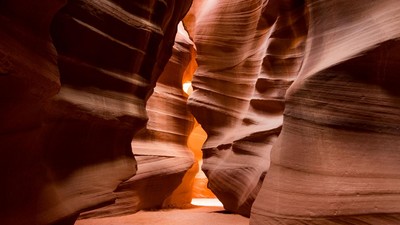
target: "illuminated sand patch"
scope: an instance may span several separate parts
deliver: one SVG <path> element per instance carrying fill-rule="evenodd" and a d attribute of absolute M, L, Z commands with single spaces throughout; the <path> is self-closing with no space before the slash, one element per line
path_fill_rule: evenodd
<path fill-rule="evenodd" d="M 192 205 L 199 206 L 210 206 L 223 207 L 223 204 L 216 198 L 193 198 L 191 202 Z"/>

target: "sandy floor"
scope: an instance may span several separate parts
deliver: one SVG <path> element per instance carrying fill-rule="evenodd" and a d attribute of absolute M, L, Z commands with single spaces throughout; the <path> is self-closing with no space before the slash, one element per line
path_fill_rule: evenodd
<path fill-rule="evenodd" d="M 154 225 L 158 224 L 163 225 L 235 225 L 249 225 L 249 219 L 239 215 L 229 214 L 224 211 L 222 207 L 208 206 L 194 206 L 193 208 L 185 209 L 175 209 L 156 211 L 141 211 L 136 214 L 125 216 L 95 219 L 78 220 L 74 225 Z"/>

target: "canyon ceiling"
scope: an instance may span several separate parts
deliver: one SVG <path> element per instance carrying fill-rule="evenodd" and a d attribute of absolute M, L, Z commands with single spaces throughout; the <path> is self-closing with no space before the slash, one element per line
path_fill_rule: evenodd
<path fill-rule="evenodd" d="M 397 0 L 189 0 L 0 0 L 0 116 L 1 190 L 0 225 L 69 225 L 80 219 L 131 214 L 140 210 L 184 206 L 190 204 L 200 165 L 208 179 L 208 186 L 229 211 L 250 217 L 250 225 L 300 224 L 325 225 L 343 224 L 398 225 L 400 220 L 400 4 Z M 181 86 L 190 82 L 193 88 L 186 93 Z"/>

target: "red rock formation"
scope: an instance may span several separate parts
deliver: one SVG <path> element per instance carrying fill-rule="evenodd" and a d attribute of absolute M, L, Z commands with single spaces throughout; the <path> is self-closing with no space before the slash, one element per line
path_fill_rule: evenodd
<path fill-rule="evenodd" d="M 131 2 L 102 0 L 98 1 L 71 0 L 53 20 L 54 13 L 66 2 L 62 1 L 13 1 L 0 1 L 0 36 L 1 40 L 0 49 L 0 118 L 2 179 L 0 223 L 17 225 L 34 224 L 73 224 L 78 213 L 89 208 L 112 202 L 116 196 L 111 192 L 123 181 L 135 173 L 135 162 L 131 152 L 131 142 L 133 135 L 146 123 L 145 103 L 170 56 L 178 22 L 182 19 L 190 5 L 190 1 L 137 1 Z M 59 54 L 57 67 L 55 50 L 50 40 L 49 26 L 52 21 L 52 38 Z M 61 88 L 59 79 L 58 68 L 60 72 Z"/>
<path fill-rule="evenodd" d="M 193 0 L 193 2 L 189 10 L 185 16 L 183 20 L 184 25 L 186 29 L 189 34 L 189 36 L 193 37 L 194 33 L 194 31 L 196 28 L 196 24 L 198 20 L 199 14 L 202 9 L 203 4 L 208 1 L 206 0 Z M 193 75 L 192 73 L 190 77 L 191 79 L 189 80 L 192 80 Z"/>
<path fill-rule="evenodd" d="M 189 175 L 182 185 L 181 183 L 183 178 L 194 163 L 193 153 L 187 148 L 187 140 L 193 125 L 193 117 L 189 112 L 186 105 L 187 96 L 182 89 L 182 79 L 189 64 L 193 63 L 194 45 L 181 25 L 176 37 L 173 53 L 158 81 L 153 93 L 149 99 L 146 108 L 149 119 L 146 129 L 141 130 L 132 140 L 132 149 L 138 164 L 138 170 L 136 175 L 119 185 L 115 192 L 117 196 L 116 204 L 82 214 L 81 218 L 113 216 L 133 213 L 142 209 L 153 209 L 171 205 L 189 204 L 191 200 L 191 192 L 193 180 L 198 167 Z M 180 193 L 175 192 L 180 183 L 183 187 Z"/>
<path fill-rule="evenodd" d="M 203 147 L 204 160 L 203 169 L 208 177 L 210 188 L 222 202 L 226 209 L 248 216 L 253 202 L 269 166 L 269 156 L 271 147 L 279 133 L 282 124 L 283 98 L 286 89 L 296 76 L 302 61 L 302 52 L 307 22 L 303 16 L 304 9 L 301 4 L 293 4 L 289 1 L 261 1 L 227 0 L 218 2 L 208 1 L 202 5 L 202 9 L 197 15 L 197 22 L 195 27 L 194 38 L 198 51 L 198 62 L 199 66 L 193 80 L 194 91 L 190 98 L 190 105 L 194 115 L 207 133 L 208 138 Z M 278 17 L 280 11 L 284 12 L 286 17 Z"/>
<path fill-rule="evenodd" d="M 388 224 L 392 225 L 400 223 L 400 156 L 399 152 L 400 140 L 400 99 L 398 70 L 400 70 L 400 17 L 400 6 L 398 1 L 391 0 L 367 1 L 324 0 L 306 2 L 310 12 L 310 22 L 304 62 L 298 78 L 286 95 L 286 106 L 282 132 L 272 151 L 272 162 L 262 188 L 252 209 L 251 224 L 294 224 L 326 225 L 341 224 L 364 224 L 373 225 Z"/>
<path fill-rule="evenodd" d="M 54 15 L 66 1 L 59 1 L 37 0 L 38 1 L 4 0 L 0 2 L 0 155 L 1 175 L 0 196 L 0 224 L 9 225 L 41 224 L 47 221 L 40 215 L 44 208 L 44 204 L 54 203 L 56 197 L 50 193 L 45 193 L 47 184 L 51 182 L 49 178 L 45 167 L 42 162 L 42 150 L 40 146 L 40 136 L 43 111 L 43 107 L 48 99 L 56 94 L 60 86 L 58 69 L 56 63 L 56 52 L 50 39 L 49 30 L 50 23 Z"/>

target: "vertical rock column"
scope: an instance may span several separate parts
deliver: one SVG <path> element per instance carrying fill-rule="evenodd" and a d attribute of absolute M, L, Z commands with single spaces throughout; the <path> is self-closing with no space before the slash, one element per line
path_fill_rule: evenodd
<path fill-rule="evenodd" d="M 298 78 L 288 91 L 282 131 L 272 151 L 270 168 L 252 209 L 250 225 L 300 224 L 319 225 L 349 224 L 378 225 L 383 224 L 394 225 L 400 223 L 400 125 L 400 94 L 399 90 L 400 78 L 398 74 L 400 67 L 400 43 L 398 39 L 400 35 L 400 7 L 397 1 L 388 0 L 380 1 L 347 1 L 341 0 L 327 1 L 308 1 L 310 16 L 310 25 L 304 62 Z"/>
<path fill-rule="evenodd" d="M 238 1 L 206 1 L 202 6 L 202 10 L 197 16 L 194 37 L 195 43 L 198 49 L 198 62 L 199 66 L 193 80 L 194 91 L 189 100 L 189 104 L 194 115 L 207 133 L 208 137 L 203 147 L 203 155 L 204 161 L 203 168 L 209 180 L 209 187 L 221 201 L 226 209 L 249 216 L 251 206 L 261 186 L 264 177 L 269 167 L 269 158 L 270 150 L 281 129 L 284 104 L 283 99 L 286 90 L 296 77 L 302 61 L 306 31 L 300 28 L 306 27 L 306 21 L 303 16 L 305 13 L 302 1 Z M 284 13 L 286 17 L 279 16 Z"/>
<path fill-rule="evenodd" d="M 148 100 L 146 108 L 149 119 L 146 129 L 139 131 L 132 140 L 132 148 L 138 167 L 136 175 L 119 185 L 115 192 L 117 196 L 116 204 L 82 214 L 81 218 L 121 215 L 133 213 L 142 209 L 152 209 L 167 206 L 190 204 L 191 198 L 191 191 L 193 179 L 198 167 L 188 175 L 188 171 L 194 163 L 193 153 L 187 148 L 187 139 L 193 125 L 193 117 L 187 109 L 187 97 L 182 88 L 182 79 L 190 63 L 193 63 L 194 46 L 183 27 L 179 26 L 178 32 L 176 37 L 172 55 L 157 83 L 153 93 Z M 180 190 L 176 190 L 180 184 Z M 187 179 L 182 180 L 186 175 Z"/>
<path fill-rule="evenodd" d="M 42 152 L 40 144 L 40 136 L 43 112 L 43 108 L 47 100 L 56 94 L 60 87 L 59 76 L 56 60 L 56 52 L 50 38 L 49 30 L 51 21 L 55 13 L 64 5 L 66 1 L 37 0 L 33 1 L 19 0 L 1 0 L 0 5 L 0 155 L 0 174 L 1 178 L 0 193 L 0 224 L 7 225 L 17 225 L 46 224 L 50 222 L 39 215 L 49 206 L 57 201 L 56 196 L 45 192 L 48 185 L 52 182 L 47 175 L 46 169 L 42 162 Z"/>
<path fill-rule="evenodd" d="M 71 0 L 57 15 L 52 25 L 52 36 L 59 55 L 58 61 L 61 77 L 61 90 L 47 106 L 46 122 L 42 137 L 45 152 L 46 162 L 51 171 L 50 175 L 56 184 L 47 191 L 56 193 L 63 201 L 49 208 L 45 216 L 64 214 L 77 214 L 82 211 L 112 203 L 116 197 L 113 192 L 120 183 L 134 175 L 136 171 L 136 163 L 132 154 L 131 143 L 134 134 L 144 126 L 147 120 L 145 105 L 159 76 L 170 57 L 178 23 L 189 8 L 190 1 L 138 1 L 102 0 L 98 1 L 80 0 Z"/>

